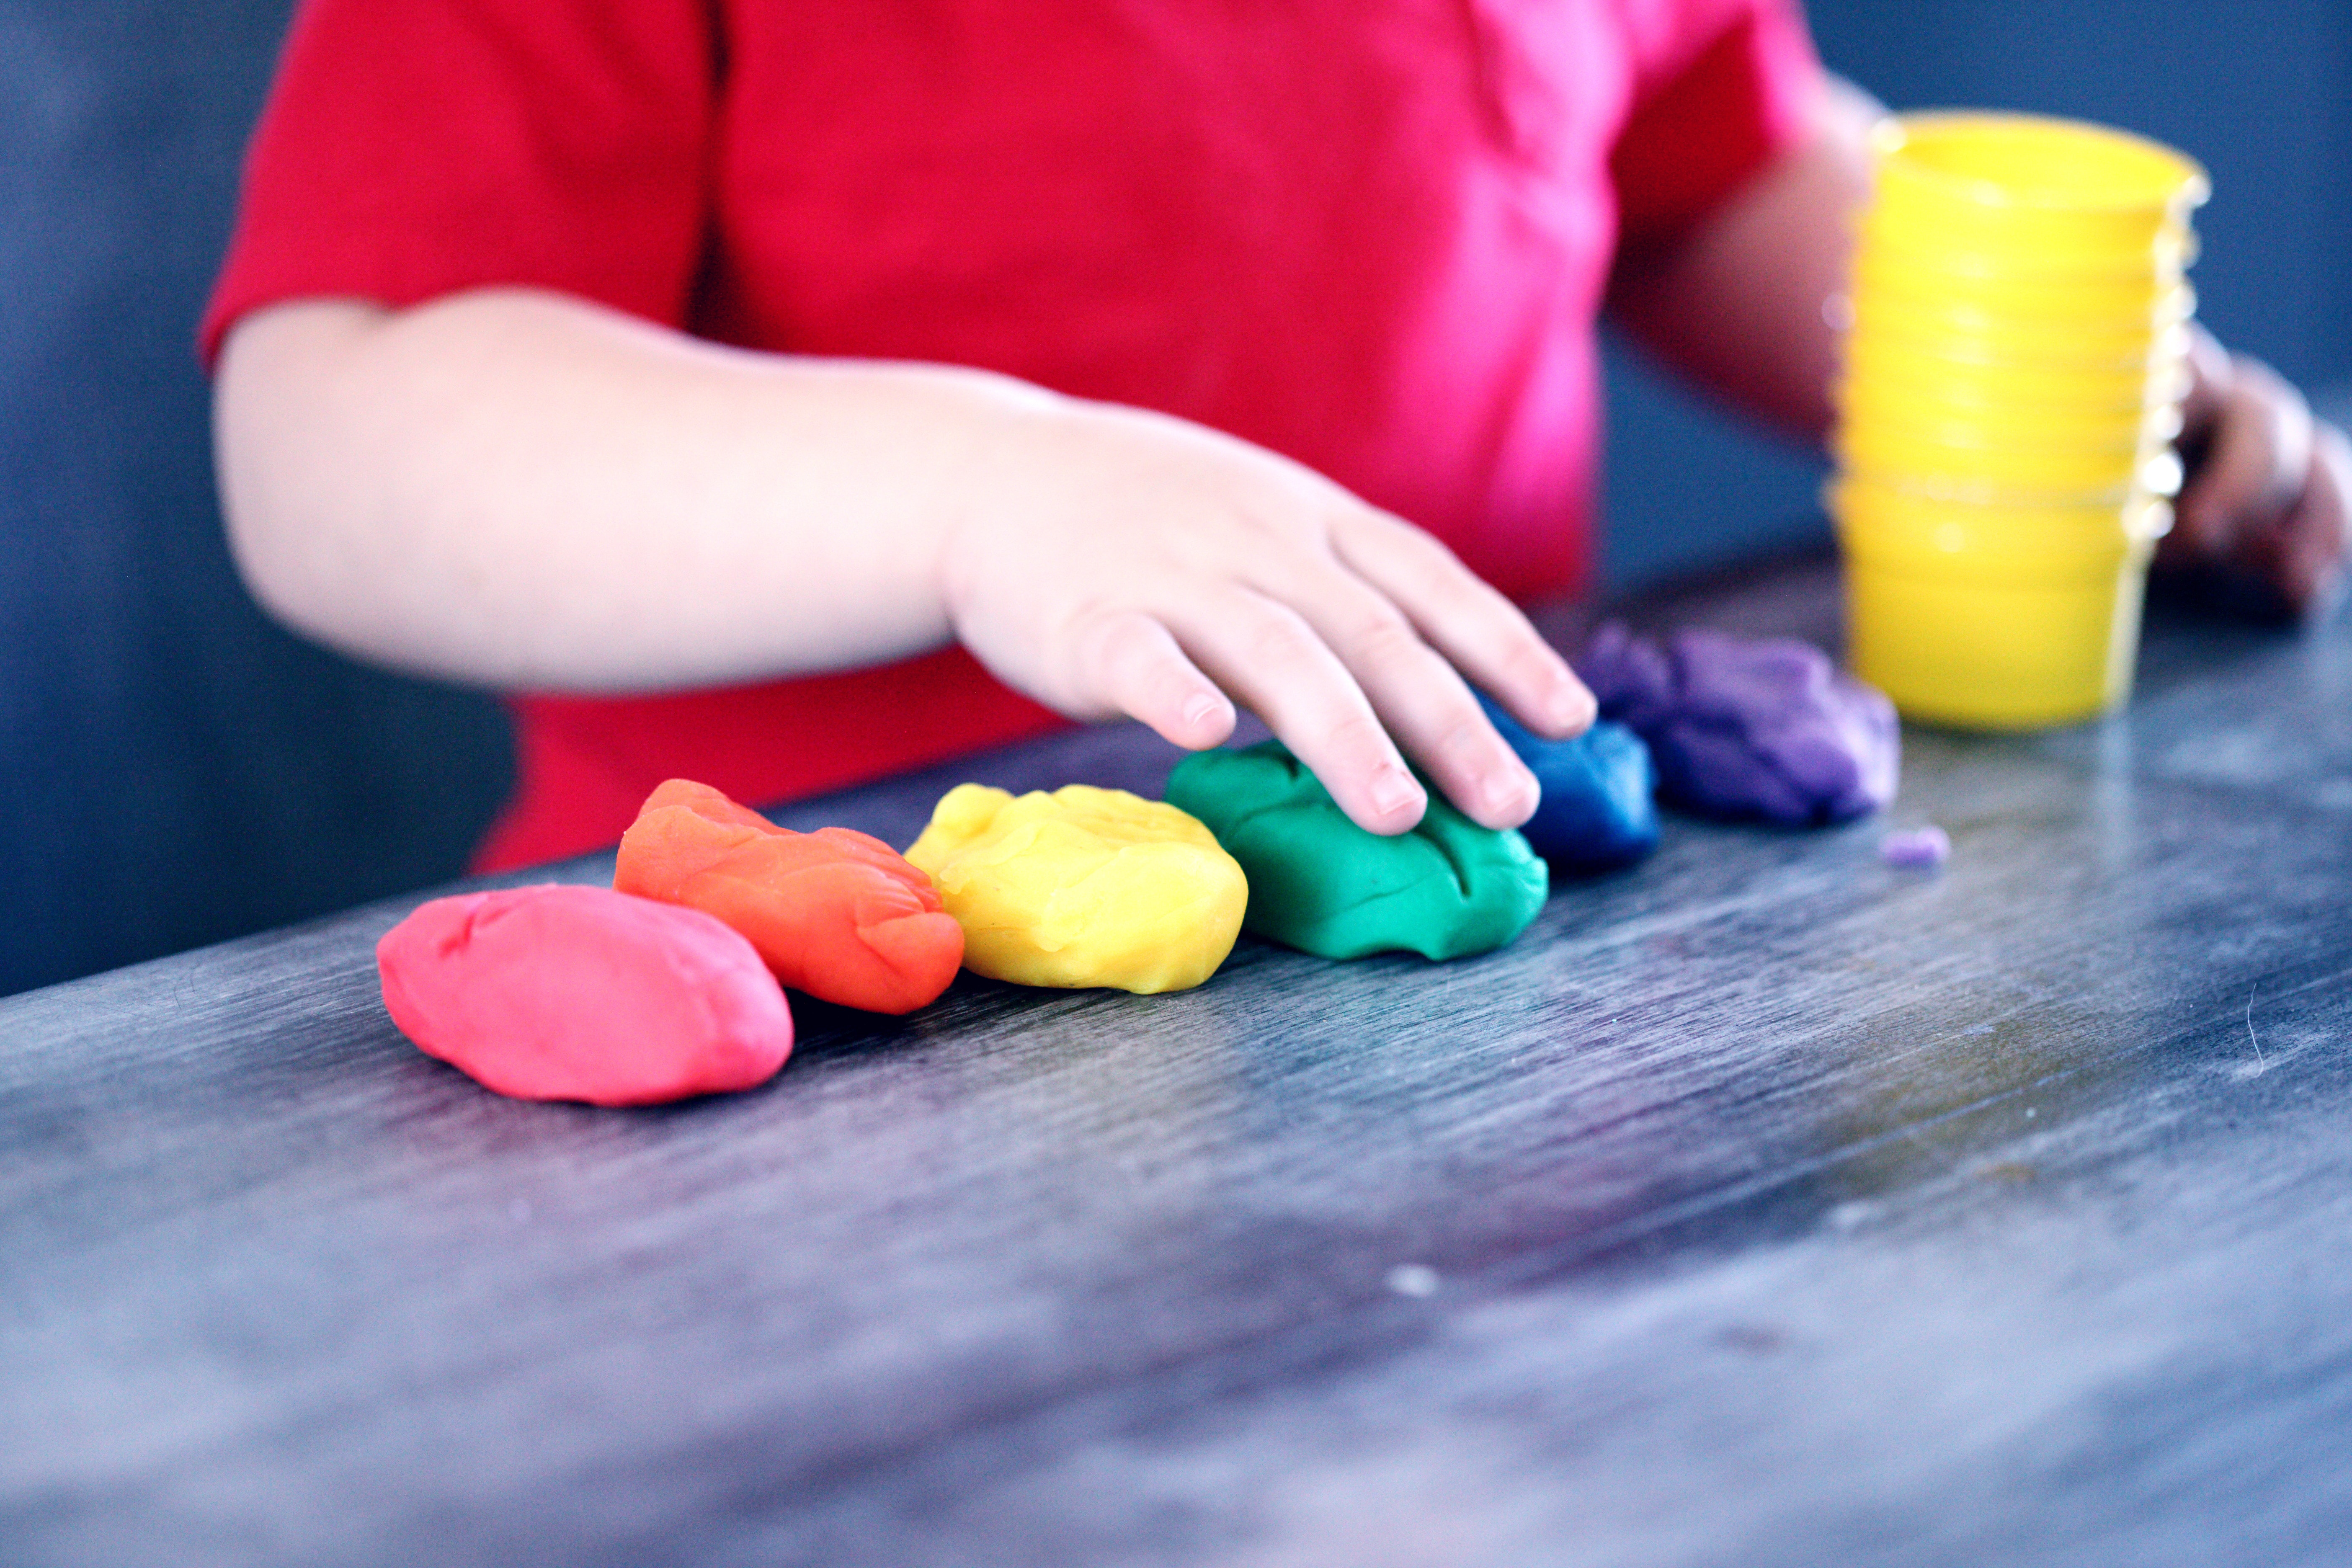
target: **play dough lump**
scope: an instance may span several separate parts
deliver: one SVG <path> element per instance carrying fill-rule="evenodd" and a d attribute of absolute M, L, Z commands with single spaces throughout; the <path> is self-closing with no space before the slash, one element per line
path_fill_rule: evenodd
<path fill-rule="evenodd" d="M 708 785 L 673 778 L 653 792 L 620 843 L 614 882 L 616 889 L 704 910 L 747 936 L 780 982 L 827 1001 L 879 1013 L 905 1014 L 931 1002 L 948 986 L 962 960 L 963 934 L 924 874 L 878 839 L 837 826 L 802 835 L 778 826 Z"/>
<path fill-rule="evenodd" d="M 1276 741 L 1243 750 L 1200 752 L 1180 762 L 1168 783 L 1168 800 L 1202 820 L 1248 873 L 1247 927 L 1256 934 L 1320 956 L 1343 959 L 1401 949 L 1441 960 L 1486 952 L 1515 939 L 1540 910 L 1549 886 L 1547 869 L 1519 832 L 1480 827 L 1433 794 L 1422 822 L 1408 834 L 1382 837 L 1349 821 L 1315 776 Z"/>
<path fill-rule="evenodd" d="M 1656 847 L 1661 833 L 1655 798 L 1655 773 L 1645 744 L 1628 727 L 1599 720 L 1581 734 L 1561 742 L 1532 733 L 1483 693 L 1479 699 L 1498 732 L 1534 773 L 1541 789 L 1536 814 L 1519 829 L 1538 854 L 1558 869 L 1590 873 L 1617 868 L 1642 859 Z"/>
<path fill-rule="evenodd" d="M 928 873 L 965 934 L 965 966 L 985 976 L 1043 987 L 1113 987 L 1147 994 L 1196 986 L 1216 970 L 1235 942 L 1249 893 L 1241 868 L 1200 823 L 1176 808 L 1118 791 L 1077 784 L 1014 797 L 1003 790 L 968 783 L 948 793 L 906 858 Z"/>
<path fill-rule="evenodd" d="M 783 993 L 747 939 L 709 914 L 597 888 L 550 885 L 448 897 L 423 904 L 385 935 L 376 947 L 383 998 L 394 1024 L 424 1052 L 451 1064 L 496 1092 L 523 1099 L 583 1100 L 604 1106 L 639 1105 L 752 1087 L 773 1076 L 790 1053 L 794 1032 Z"/>
<path fill-rule="evenodd" d="M 1881 692 L 1838 670 L 1821 649 L 1792 638 L 1742 639 L 1699 628 L 1681 632 L 1662 647 L 1613 622 L 1600 627 L 1575 665 L 1598 701 L 1603 718 L 1625 723 L 1649 745 L 1665 802 L 1701 815 L 1733 819 L 1759 817 L 1793 828 L 1841 822 L 1880 809 L 1895 795 L 1901 743 L 1895 709 Z"/>

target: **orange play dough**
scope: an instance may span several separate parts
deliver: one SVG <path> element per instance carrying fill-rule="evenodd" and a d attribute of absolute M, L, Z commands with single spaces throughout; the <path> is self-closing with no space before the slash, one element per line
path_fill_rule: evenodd
<path fill-rule="evenodd" d="M 821 999 L 879 1013 L 906 1014 L 932 1001 L 947 987 L 963 960 L 964 934 L 926 875 L 877 838 L 836 826 L 804 835 L 779 827 L 707 784 L 671 779 L 653 792 L 620 843 L 614 889 L 706 911 L 747 936 L 780 981 Z"/>
<path fill-rule="evenodd" d="M 697 911 L 593 887 L 551 885 L 449 897 L 425 903 L 382 938 L 376 949 L 383 1001 L 394 1023 L 417 1047 L 500 1093 L 522 1099 L 583 1100 L 604 1106 L 641 1105 L 753 1087 L 775 1074 L 790 1053 L 794 1032 L 784 995 L 747 940 L 717 920 Z"/>

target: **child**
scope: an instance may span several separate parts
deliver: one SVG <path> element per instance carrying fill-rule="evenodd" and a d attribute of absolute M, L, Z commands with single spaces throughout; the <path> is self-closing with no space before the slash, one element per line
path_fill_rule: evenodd
<path fill-rule="evenodd" d="M 1482 823 L 1524 821 L 1536 785 L 1477 711 L 1472 683 L 1551 736 L 1589 722 L 1591 698 L 1510 602 L 1580 585 L 1597 417 L 1592 325 L 1604 301 L 1671 360 L 1799 429 L 1824 428 L 1845 213 L 1863 193 L 1865 100 L 1824 82 L 1789 0 L 965 0 L 816 6 L 765 0 L 306 0 L 253 151 L 240 228 L 205 330 L 217 358 L 220 463 L 233 542 L 254 591 L 289 623 L 368 658 L 517 690 L 521 784 L 482 862 L 518 865 L 610 843 L 658 780 L 680 773 L 761 802 L 840 785 L 1078 719 L 1130 713 L 1181 746 L 1215 745 L 1248 705 L 1376 832 L 1410 827 L 1426 803 L 1404 755 Z M 2289 595 L 2315 595 L 2343 552 L 2345 458 L 2288 389 L 2206 347 L 2198 407 L 2216 434 L 2179 531 L 2189 547 L 2263 559 Z"/>

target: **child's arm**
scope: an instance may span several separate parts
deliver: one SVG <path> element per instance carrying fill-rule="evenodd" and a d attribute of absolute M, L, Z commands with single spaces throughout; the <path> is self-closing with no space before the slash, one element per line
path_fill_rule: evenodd
<path fill-rule="evenodd" d="M 1813 106 L 1813 135 L 1799 148 L 1773 163 L 1706 218 L 1656 244 L 1626 249 L 1612 275 L 1609 309 L 1646 347 L 1696 381 L 1783 428 L 1815 440 L 1826 436 L 1832 419 L 1830 395 L 1840 349 L 1830 306 L 1846 289 L 1853 214 L 1868 201 L 1871 175 L 1866 133 L 1885 110 L 1861 89 L 1831 77 Z"/>
<path fill-rule="evenodd" d="M 1268 451 L 1170 417 L 1060 397 L 995 374 L 929 366 L 801 360 L 712 346 L 561 295 L 505 289 L 470 292 L 398 312 L 354 301 L 304 300 L 256 313 L 232 332 L 218 367 L 217 437 L 232 543 L 255 593 L 289 623 L 351 651 L 418 671 L 507 687 L 621 691 L 748 680 L 887 661 L 960 638 L 1009 683 L 1076 717 L 1131 713 L 1181 745 L 1212 746 L 1231 731 L 1235 700 L 1265 717 L 1364 826 L 1396 833 L 1417 822 L 1425 802 L 1391 735 L 1471 816 L 1496 826 L 1525 821 L 1537 801 L 1535 781 L 1479 713 L 1465 675 L 1547 735 L 1572 734 L 1592 718 L 1591 698 L 1518 612 L 1426 535 Z"/>

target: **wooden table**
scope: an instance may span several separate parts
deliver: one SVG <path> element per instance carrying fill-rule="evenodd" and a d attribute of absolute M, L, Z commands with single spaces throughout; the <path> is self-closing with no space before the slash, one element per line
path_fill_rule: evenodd
<path fill-rule="evenodd" d="M 2352 632 L 2157 626 L 2127 719 L 2032 738 L 1909 733 L 1903 797 L 1886 820 L 1806 836 L 1673 820 L 1657 858 L 1625 876 L 1563 888 L 1517 945 L 1478 961 L 1327 963 L 1245 942 L 1216 981 L 1190 994 L 1043 994 L 970 981 L 904 1024 L 803 1007 L 802 1049 L 766 1089 L 657 1111 L 615 1112 L 500 1100 L 404 1045 L 380 1010 L 370 947 L 405 906 L 384 906 L 0 1003 L 0 1559 L 12 1563 L 628 1563 L 757 1564 L 2345 1563 L 2352 1549 Z M 1080 780 L 1154 788 L 1173 753 L 1130 729 L 1077 734 L 784 814 L 909 839 L 942 787 L 967 774 L 1023 787 Z M 1819 561 L 1647 604 L 1649 619 L 1831 633 L 1831 577 Z M 1885 828 L 1934 820 L 1956 845 L 1940 875 L 1882 866 Z"/>

